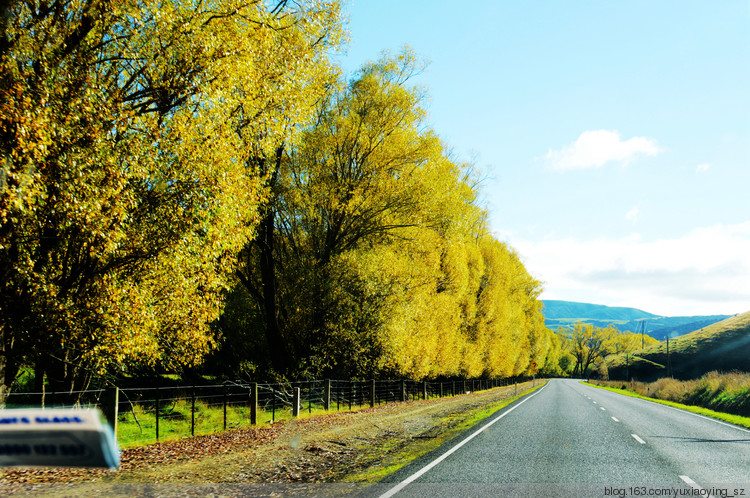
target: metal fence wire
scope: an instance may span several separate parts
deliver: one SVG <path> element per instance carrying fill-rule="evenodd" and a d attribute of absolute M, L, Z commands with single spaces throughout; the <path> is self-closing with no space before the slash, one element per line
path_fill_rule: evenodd
<path fill-rule="evenodd" d="M 115 388 L 58 393 L 52 392 L 8 393 L 5 403 L 5 408 L 33 407 L 98 408 L 115 430 L 119 444 L 126 446 L 150 443 L 253 425 L 273 423 L 295 417 L 330 411 L 347 411 L 392 403 L 452 396 L 525 382 L 530 378 L 512 378 L 508 379 L 483 379 L 436 381 L 389 380 L 319 380 L 271 383 L 226 382 L 222 384 Z"/>

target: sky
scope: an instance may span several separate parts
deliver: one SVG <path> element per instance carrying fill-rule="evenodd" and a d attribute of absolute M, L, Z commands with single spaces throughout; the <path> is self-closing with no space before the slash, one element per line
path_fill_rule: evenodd
<path fill-rule="evenodd" d="M 633 0 L 623 1 L 584 0 L 536 1 L 350 0 L 346 8 L 350 40 L 346 52 L 336 59 L 348 75 L 368 61 L 377 60 L 385 49 L 395 54 L 407 45 L 430 63 L 413 81 L 428 91 L 429 124 L 461 160 L 473 161 L 484 177 L 482 193 L 494 235 L 517 250 L 528 271 L 543 283 L 542 299 L 556 299 L 635 308 L 665 316 L 732 314 L 750 311 L 750 21 L 750 1 Z"/>

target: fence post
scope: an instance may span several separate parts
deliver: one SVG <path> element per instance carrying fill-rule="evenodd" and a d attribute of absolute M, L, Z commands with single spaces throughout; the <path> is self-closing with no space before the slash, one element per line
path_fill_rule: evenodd
<path fill-rule="evenodd" d="M 375 406 L 376 396 L 376 383 L 375 379 L 372 379 L 370 393 L 370 407 L 374 407 Z"/>
<path fill-rule="evenodd" d="M 331 388 L 331 380 L 327 379 L 325 384 L 324 393 L 324 407 L 325 411 L 329 411 L 330 410 Z"/>
<path fill-rule="evenodd" d="M 223 428 L 226 432 L 227 426 L 227 410 L 228 398 L 227 387 L 225 384 L 223 387 Z"/>
<path fill-rule="evenodd" d="M 440 382 L 440 398 L 444 397 L 444 387 L 443 382 Z"/>
<path fill-rule="evenodd" d="M 300 411 L 300 403 L 301 391 L 299 387 L 295 387 L 293 393 L 293 402 L 292 413 L 295 418 L 299 417 Z"/>
<path fill-rule="evenodd" d="M 250 415 L 251 425 L 257 425 L 258 405 L 258 383 L 251 383 L 250 395 L 251 413 Z"/>
<path fill-rule="evenodd" d="M 159 388 L 157 385 L 156 389 L 155 400 L 155 434 L 157 443 L 159 440 L 159 433 L 160 411 L 160 395 Z"/>
<path fill-rule="evenodd" d="M 400 383 L 400 401 L 402 401 L 402 402 L 406 401 L 406 385 L 405 380 L 402 379 Z"/>
<path fill-rule="evenodd" d="M 423 381 L 422 386 L 422 399 L 425 400 L 427 399 L 427 381 Z"/>
<path fill-rule="evenodd" d="M 195 407 L 196 395 L 195 386 L 194 384 L 192 388 L 191 399 L 191 436 L 195 436 Z"/>
<path fill-rule="evenodd" d="M 515 387 L 515 393 L 513 394 L 517 395 L 518 394 L 517 389 L 518 386 L 517 381 L 516 381 L 514 385 Z"/>
<path fill-rule="evenodd" d="M 119 400 L 119 388 L 117 387 L 106 388 L 102 396 L 102 402 L 101 409 L 107 421 L 112 428 L 116 437 L 117 431 L 118 408 Z"/>

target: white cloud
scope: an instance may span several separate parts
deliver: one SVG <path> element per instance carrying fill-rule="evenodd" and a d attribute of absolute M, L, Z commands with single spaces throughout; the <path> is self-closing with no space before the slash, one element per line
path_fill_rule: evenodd
<path fill-rule="evenodd" d="M 518 250 L 530 274 L 545 282 L 543 299 L 559 299 L 617 306 L 636 307 L 652 313 L 674 316 L 685 315 L 732 314 L 750 311 L 750 267 L 747 256 L 750 252 L 750 221 L 735 225 L 720 225 L 696 229 L 679 238 L 647 241 L 636 235 L 615 240 L 609 239 L 579 240 L 570 238 L 535 242 L 505 238 Z"/>
<path fill-rule="evenodd" d="M 643 137 L 635 137 L 622 141 L 618 131 L 610 130 L 593 130 L 583 132 L 575 142 L 558 150 L 550 149 L 545 157 L 556 169 L 563 170 L 581 169 L 601 166 L 609 162 L 616 161 L 627 163 L 640 155 L 654 156 L 662 151 L 654 139 Z"/>
<path fill-rule="evenodd" d="M 705 172 L 709 170 L 711 166 L 707 163 L 701 163 L 703 164 L 699 164 L 696 168 L 696 173 L 701 173 Z"/>
<path fill-rule="evenodd" d="M 635 223 L 639 220 L 640 216 L 640 212 L 639 207 L 635 206 L 632 208 L 626 213 L 625 218 L 630 221 L 634 223 Z"/>

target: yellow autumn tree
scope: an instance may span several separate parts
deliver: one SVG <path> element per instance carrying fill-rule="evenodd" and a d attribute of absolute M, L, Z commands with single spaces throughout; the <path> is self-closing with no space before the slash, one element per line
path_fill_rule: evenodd
<path fill-rule="evenodd" d="M 219 321 L 225 343 L 220 356 L 224 365 L 247 365 L 250 357 L 258 370 L 297 376 L 329 375 L 343 377 L 401 376 L 415 379 L 463 376 L 515 376 L 527 373 L 533 361 L 541 367 L 551 346 L 550 332 L 544 327 L 539 300 L 540 284 L 527 273 L 516 252 L 487 235 L 486 211 L 480 206 L 476 175 L 471 166 L 457 161 L 424 121 L 423 91 L 408 82 L 421 67 L 418 57 L 408 50 L 366 65 L 347 83 L 336 85 L 322 102 L 314 124 L 303 132 L 298 144 L 278 150 L 272 192 L 259 235 L 243 251 L 238 287 L 233 291 L 233 305 Z"/>
<path fill-rule="evenodd" d="M 207 323 L 218 317 L 238 252 L 256 232 L 260 206 L 268 199 L 267 171 L 257 167 L 257 158 L 272 157 L 279 144 L 295 141 L 296 125 L 304 124 L 331 73 L 327 50 L 340 40 L 339 8 L 336 2 L 318 2 L 304 6 L 286 2 L 218 0 L 202 1 L 141 1 L 74 0 L 43 2 L 5 1 L 0 18 L 0 338 L 0 389 L 7 391 L 22 364 L 36 365 L 38 382 L 46 378 L 58 391 L 84 386 L 92 375 L 114 366 L 163 363 L 176 368 L 197 363 L 213 344 Z"/>

